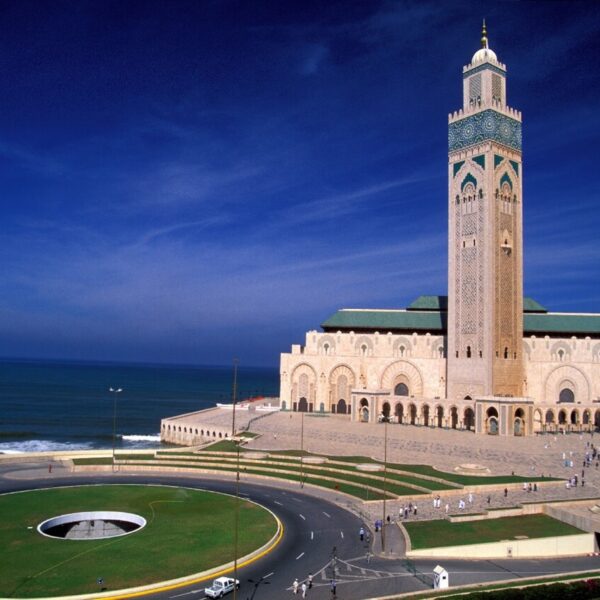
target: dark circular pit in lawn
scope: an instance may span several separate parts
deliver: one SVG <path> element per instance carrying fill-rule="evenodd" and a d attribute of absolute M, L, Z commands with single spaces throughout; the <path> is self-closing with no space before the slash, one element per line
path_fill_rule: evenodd
<path fill-rule="evenodd" d="M 143 517 L 130 513 L 114 511 L 90 511 L 66 514 L 54 517 L 43 522 L 37 528 L 42 535 L 59 539 L 82 540 L 89 540 L 122 536 L 136 531 L 146 526 L 146 521 Z"/>

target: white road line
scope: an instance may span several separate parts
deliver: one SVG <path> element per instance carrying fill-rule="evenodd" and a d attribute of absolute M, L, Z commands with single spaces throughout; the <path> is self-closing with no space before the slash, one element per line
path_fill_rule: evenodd
<path fill-rule="evenodd" d="M 282 505 L 284 504 L 278 501 L 274 501 L 274 503 L 280 506 L 284 506 Z"/>
<path fill-rule="evenodd" d="M 304 520 L 306 520 L 305 516 L 303 514 L 299 514 L 300 517 Z"/>
<path fill-rule="evenodd" d="M 311 540 L 315 539 L 314 538 L 314 531 L 311 531 Z"/>
<path fill-rule="evenodd" d="M 331 518 L 331 515 L 324 511 L 322 511 L 325 516 L 329 518 Z"/>
<path fill-rule="evenodd" d="M 343 539 L 344 537 L 344 535 L 343 531 L 340 531 L 341 538 Z"/>
<path fill-rule="evenodd" d="M 274 572 L 272 572 L 266 575 L 263 575 L 262 579 L 265 579 L 272 576 L 273 574 L 274 576 Z"/>
<path fill-rule="evenodd" d="M 302 556 L 304 556 L 305 553 L 303 552 L 295 558 L 297 559 L 295 560 L 299 560 Z"/>

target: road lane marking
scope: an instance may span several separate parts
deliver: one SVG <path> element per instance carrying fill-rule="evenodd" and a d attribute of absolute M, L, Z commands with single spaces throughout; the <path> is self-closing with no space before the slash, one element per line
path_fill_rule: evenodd
<path fill-rule="evenodd" d="M 344 535 L 343 531 L 340 531 L 341 538 L 344 539 Z"/>
<path fill-rule="evenodd" d="M 315 539 L 314 538 L 314 531 L 311 531 L 311 540 Z"/>
<path fill-rule="evenodd" d="M 295 558 L 297 559 L 295 560 L 299 560 L 302 556 L 304 556 L 305 553 L 303 552 Z"/>
<path fill-rule="evenodd" d="M 300 517 L 304 520 L 306 520 L 306 518 L 303 514 L 299 514 Z"/>
<path fill-rule="evenodd" d="M 329 518 L 331 518 L 331 515 L 324 511 L 322 511 L 325 516 Z"/>
<path fill-rule="evenodd" d="M 284 504 L 278 501 L 274 501 L 274 503 L 280 506 L 284 506 L 282 505 Z"/>
<path fill-rule="evenodd" d="M 262 579 L 265 579 L 272 576 L 273 574 L 274 576 L 274 572 L 272 572 L 266 575 L 263 575 Z"/>

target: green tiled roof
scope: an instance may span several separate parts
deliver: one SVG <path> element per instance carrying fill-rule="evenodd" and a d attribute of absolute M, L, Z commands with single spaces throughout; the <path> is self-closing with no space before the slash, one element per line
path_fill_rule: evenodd
<path fill-rule="evenodd" d="M 447 296 L 431 295 L 421 295 L 408 306 L 406 310 L 443 310 L 447 310 Z"/>
<path fill-rule="evenodd" d="M 523 309 L 524 313 L 544 313 L 548 312 L 546 308 L 533 299 L 528 297 L 523 297 Z"/>
<path fill-rule="evenodd" d="M 345 309 L 338 311 L 322 324 L 322 328 L 329 331 L 344 330 L 362 330 L 383 331 L 395 330 L 426 331 L 443 333 L 446 329 L 446 312 L 434 311 L 377 310 L 354 310 Z"/>
<path fill-rule="evenodd" d="M 524 314 L 524 329 L 526 335 L 555 334 L 561 334 L 584 335 L 596 336 L 600 334 L 600 315 L 596 314 L 578 314 L 556 313 L 544 313 L 540 314 Z"/>
<path fill-rule="evenodd" d="M 445 334 L 447 327 L 447 315 L 446 311 L 425 310 L 421 311 L 413 310 L 360 310 L 344 309 L 338 311 L 322 324 L 322 328 L 326 331 L 381 331 L 428 332 L 436 334 Z M 538 313 L 524 313 L 524 335 L 557 335 L 600 336 L 600 314 Z"/>
<path fill-rule="evenodd" d="M 447 310 L 448 300 L 448 296 L 432 295 L 421 295 L 408 306 L 406 310 L 440 310 L 444 311 Z M 528 297 L 524 297 L 523 302 L 523 309 L 525 313 L 532 312 L 547 312 L 546 308 L 533 299 Z"/>

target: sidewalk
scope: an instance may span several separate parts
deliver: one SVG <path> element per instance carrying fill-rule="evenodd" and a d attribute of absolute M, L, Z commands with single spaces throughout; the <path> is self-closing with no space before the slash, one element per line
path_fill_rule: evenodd
<path fill-rule="evenodd" d="M 406 549 L 406 545 L 403 533 L 397 523 L 393 523 L 383 525 L 383 530 L 374 534 L 372 548 L 373 554 L 381 558 L 397 559 L 405 556 Z M 383 541 L 382 539 L 383 532 Z"/>

